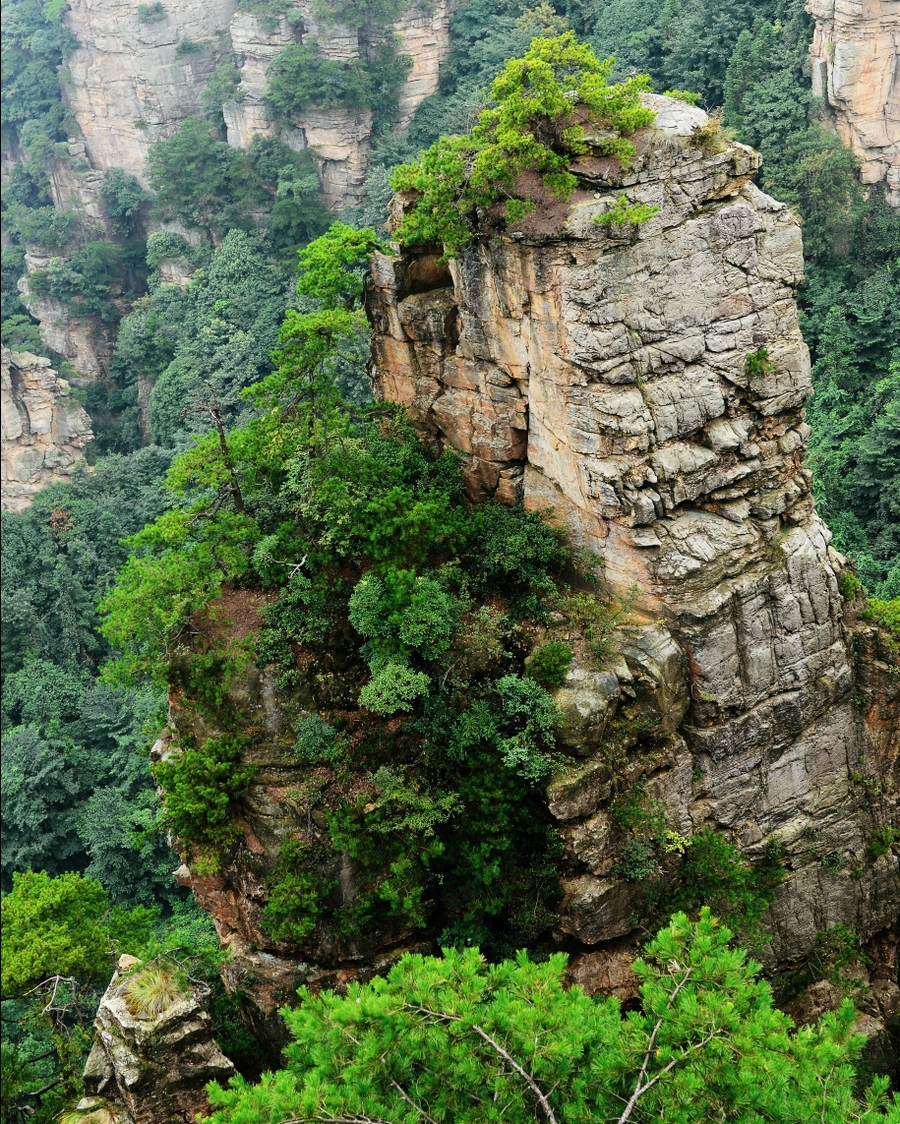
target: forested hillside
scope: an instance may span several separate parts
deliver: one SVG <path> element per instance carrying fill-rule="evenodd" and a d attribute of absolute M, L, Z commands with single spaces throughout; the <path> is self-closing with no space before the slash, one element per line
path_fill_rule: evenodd
<path fill-rule="evenodd" d="M 71 483 L 48 486 L 24 513 L 3 512 L 3 922 L 16 929 L 16 951 L 4 952 L 3 1119 L 47 1123 L 77 1099 L 92 1010 L 114 962 L 107 948 L 152 957 L 171 949 L 182 970 L 210 982 L 218 1041 L 251 1081 L 278 1059 L 261 1055 L 217 977 L 220 955 L 209 918 L 174 881 L 173 832 L 213 872 L 233 827 L 226 813 L 252 780 L 237 764 L 243 725 L 150 769 L 150 749 L 165 721 L 166 690 L 224 715 L 224 684 L 247 654 L 210 648 L 176 669 L 171 655 L 224 588 L 265 590 L 266 657 L 288 690 L 294 657 L 340 632 L 368 680 L 349 723 L 304 720 L 293 753 L 330 790 L 329 836 L 370 873 L 389 854 L 390 876 L 373 875 L 355 913 L 336 916 L 340 938 L 441 913 L 454 994 L 429 958 L 403 960 L 386 981 L 304 1005 L 291 1022 L 287 1066 L 260 1088 L 215 1092 L 216 1120 L 556 1120 L 725 1118 L 790 1119 L 876 1120 L 889 1113 L 876 1082 L 868 1107 L 856 1099 L 849 1063 L 860 1053 L 847 1010 L 793 1039 L 768 989 L 709 921 L 667 917 L 708 903 L 751 945 L 782 872 L 777 846 L 751 871 L 716 832 L 666 841 L 644 790 L 617 810 L 628 839 L 626 881 L 668 872 L 668 896 L 648 899 L 641 922 L 648 937 L 661 928 L 641 968 L 642 1006 L 622 1021 L 615 1001 L 600 1008 L 609 1036 L 589 1027 L 585 995 L 561 990 L 562 964 L 546 952 L 555 898 L 554 843 L 536 786 L 556 769 L 553 699 L 573 658 L 571 633 L 589 636 L 598 654 L 619 617 L 592 599 L 590 564 L 521 508 L 469 507 L 454 457 L 432 458 L 401 416 L 374 405 L 366 373 L 370 329 L 361 310 L 366 256 L 382 244 L 391 193 L 414 182 L 410 166 L 441 137 L 468 134 L 491 101 L 491 81 L 534 41 L 574 32 L 635 98 L 640 85 L 705 106 L 717 128 L 763 154 L 758 184 L 802 219 L 806 278 L 798 297 L 816 392 L 807 409 L 813 493 L 837 550 L 851 557 L 869 600 L 859 611 L 895 624 L 900 581 L 900 221 L 879 187 L 868 190 L 810 85 L 808 50 L 814 28 L 802 0 L 601 0 L 564 4 L 469 0 L 450 17 L 450 55 L 410 124 L 396 125 L 401 86 L 412 65 L 389 29 L 404 9 L 399 3 L 322 4 L 322 12 L 373 36 L 366 59 L 338 63 L 314 45 L 287 45 L 270 62 L 265 98 L 271 120 L 286 125 L 304 108 L 375 112 L 362 200 L 335 213 L 325 208 L 315 151 L 260 134 L 245 147 L 229 146 L 223 112 L 241 81 L 232 53 L 181 40 L 182 59 L 214 51 L 200 111 L 150 147 L 143 184 L 119 167 L 96 173 L 86 163 L 66 101 L 67 60 L 78 44 L 65 22 L 65 0 L 6 0 L 3 48 L 3 345 L 49 357 L 91 415 L 94 438 Z M 265 917 L 272 937 L 302 941 L 327 906 L 327 886 L 298 849 L 285 848 Z M 70 325 L 108 343 L 107 373 L 91 378 L 45 342 L 39 302 L 60 302 Z M 852 928 L 827 938 L 816 967 L 833 975 L 859 951 Z M 650 1077 L 714 1039 L 722 1054 L 682 1068 L 662 1103 Z M 399 1087 L 424 1056 L 436 1058 L 430 1085 L 415 1105 Z M 78 981 L 62 1014 L 35 987 L 55 974 Z M 275 25 L 293 6 L 273 0 L 243 0 L 237 7 Z M 401 1033 L 415 1046 L 391 1071 L 369 1063 Z M 828 1067 L 838 1075 L 833 1096 L 809 1117 L 810 1091 Z M 517 1057 L 532 1057 L 525 1073 L 493 1040 L 514 1024 Z M 558 1050 L 527 1045 L 529 1023 L 560 1037 Z M 88 176 L 103 200 L 92 210 L 69 189 Z M 672 965 L 676 955 L 701 966 L 690 988 Z M 722 1076 L 732 1040 L 744 1059 L 737 1079 Z M 554 1117 L 540 1090 L 554 1088 L 566 1110 Z M 443 1009 L 407 998 L 441 988 Z M 643 121 L 606 114 L 624 135 Z M 465 949 L 475 944 L 493 961 L 489 968 Z M 872 852 L 896 842 L 889 824 Z M 588 1071 L 607 1099 L 582 1088 Z M 150 26 L 162 5 L 139 5 Z M 478 141 L 498 145 L 495 121 Z M 335 1057 L 354 1074 L 342 1087 Z M 735 1005 L 722 1025 L 723 994 Z"/>

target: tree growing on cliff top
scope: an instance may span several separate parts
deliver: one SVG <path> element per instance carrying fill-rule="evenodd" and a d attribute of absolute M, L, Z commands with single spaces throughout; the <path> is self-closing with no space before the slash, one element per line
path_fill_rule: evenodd
<path fill-rule="evenodd" d="M 790 1018 L 773 1007 L 771 991 L 743 950 L 729 948 L 730 935 L 705 908 L 695 923 L 678 913 L 633 966 L 640 983 L 641 1009 L 622 1017 L 619 1000 L 593 1001 L 578 987 L 564 988 L 565 955 L 557 954 L 538 965 L 524 955 L 489 967 L 476 950 L 446 951 L 442 959 L 407 954 L 385 978 L 364 986 L 352 983 L 345 996 L 301 990 L 301 1007 L 284 1013 L 295 1041 L 286 1049 L 287 1067 L 253 1086 L 238 1077 L 228 1091 L 211 1085 L 212 1124 L 270 1124 L 319 1120 L 333 1124 L 491 1124 L 586 1124 L 669 1121 L 680 1124 L 720 1121 L 842 1124 L 900 1119 L 900 1102 L 886 1104 L 887 1079 L 877 1079 L 863 1102 L 854 1097 L 852 1063 L 863 1043 L 853 1032 L 854 1012 L 848 1003 L 813 1026 L 794 1031 Z"/>
<path fill-rule="evenodd" d="M 546 193 L 566 200 L 578 183 L 567 167 L 573 157 L 587 152 L 584 124 L 603 124 L 603 138 L 592 141 L 592 147 L 628 163 L 635 150 L 627 135 L 653 122 L 654 113 L 640 103 L 640 93 L 651 88 L 648 76 L 634 76 L 617 85 L 607 84 L 615 63 L 611 57 L 600 63 L 588 45 L 578 43 L 572 31 L 552 38 L 536 37 L 523 58 L 510 60 L 490 87 L 494 107 L 482 111 L 474 129 L 464 137 L 441 137 L 416 163 L 398 166 L 391 180 L 396 191 L 418 191 L 419 197 L 397 232 L 400 240 L 414 244 L 440 243 L 451 257 L 472 240 L 472 216 L 503 201 L 507 222 L 519 221 L 534 209 L 534 204 L 517 196 L 514 179 L 525 171 L 539 172 Z"/>

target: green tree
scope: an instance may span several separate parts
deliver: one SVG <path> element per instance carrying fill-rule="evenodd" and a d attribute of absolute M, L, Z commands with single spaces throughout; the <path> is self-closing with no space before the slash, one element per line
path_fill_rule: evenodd
<path fill-rule="evenodd" d="M 103 922 L 108 910 L 108 897 L 100 884 L 75 873 L 62 874 L 53 879 L 44 872 L 14 873 L 12 889 L 2 900 L 3 953 L 2 968 L 2 985 L 4 993 L 21 992 L 51 975 L 76 975 L 86 979 L 105 976 L 111 968 L 111 958 Z"/>
<path fill-rule="evenodd" d="M 564 988 L 565 954 L 535 965 L 522 953 L 515 960 L 487 966 L 476 949 L 444 952 L 442 960 L 407 954 L 386 977 L 365 985 L 351 984 L 346 996 L 302 990 L 300 1007 L 284 1012 L 294 1041 L 286 1048 L 287 1066 L 254 1086 L 238 1077 L 228 1091 L 211 1085 L 212 1124 L 265 1124 L 278 1121 L 432 1121 L 436 1124 L 484 1124 L 489 1121 L 553 1124 L 670 1120 L 691 1124 L 714 1120 L 825 1122 L 829 1124 L 896 1119 L 900 1104 L 886 1105 L 887 1079 L 878 1079 L 864 1099 L 855 1097 L 853 1064 L 863 1041 L 853 1034 L 854 1012 L 848 1003 L 813 1026 L 795 1030 L 789 1017 L 774 1008 L 769 986 L 756 978 L 760 967 L 728 944 L 731 935 L 704 909 L 696 923 L 678 913 L 633 966 L 641 982 L 641 1008 L 623 1016 L 618 1000 L 593 1001 L 578 987 Z"/>
<path fill-rule="evenodd" d="M 634 77 L 612 86 L 607 83 L 614 64 L 611 58 L 600 63 L 588 46 L 578 43 L 572 31 L 553 38 L 536 37 L 523 58 L 510 60 L 490 88 L 496 107 L 483 110 L 474 129 L 465 137 L 443 137 L 424 154 L 418 163 L 397 167 L 391 180 L 396 190 L 418 192 L 415 206 L 406 215 L 396 236 L 413 244 L 442 244 L 446 254 L 456 255 L 473 237 L 473 215 L 505 200 L 506 221 L 522 219 L 535 205 L 515 196 L 515 177 L 526 169 L 540 172 L 546 192 L 565 200 L 577 186 L 577 179 L 567 168 L 573 156 L 586 152 L 583 126 L 574 106 L 578 105 L 589 120 L 607 125 L 608 135 L 598 147 L 627 163 L 635 149 L 625 135 L 652 122 L 654 114 L 640 104 L 639 94 L 650 87 L 648 77 Z"/>

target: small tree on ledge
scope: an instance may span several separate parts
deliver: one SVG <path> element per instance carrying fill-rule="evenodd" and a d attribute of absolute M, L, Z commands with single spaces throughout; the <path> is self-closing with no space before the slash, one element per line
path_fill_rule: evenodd
<path fill-rule="evenodd" d="M 390 181 L 396 191 L 416 190 L 420 196 L 397 232 L 399 240 L 413 244 L 443 244 L 445 255 L 454 257 L 472 238 L 475 213 L 504 200 L 506 222 L 519 221 L 534 209 L 534 204 L 514 196 L 515 177 L 528 169 L 541 173 L 544 189 L 556 198 L 568 199 L 578 182 L 567 166 L 573 157 L 588 152 L 584 125 L 603 125 L 603 139 L 591 141 L 591 149 L 617 157 L 626 165 L 636 150 L 628 135 L 652 123 L 655 114 L 641 104 L 640 93 L 651 89 L 648 76 L 632 76 L 620 84 L 608 85 L 615 59 L 598 60 L 588 45 L 579 43 L 571 31 L 552 38 L 535 38 L 523 58 L 509 60 L 490 88 L 495 107 L 483 110 L 472 132 L 462 137 L 442 137 L 424 153 L 418 163 L 398 166 Z"/>

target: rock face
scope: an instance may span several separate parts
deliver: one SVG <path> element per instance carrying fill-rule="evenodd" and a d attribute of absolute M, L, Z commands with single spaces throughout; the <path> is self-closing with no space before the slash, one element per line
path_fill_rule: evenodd
<path fill-rule="evenodd" d="M 56 254 L 32 247 L 25 255 L 26 272 L 18 283 L 20 299 L 30 313 L 40 324 L 43 341 L 48 347 L 71 363 L 78 375 L 77 385 L 104 380 L 108 377 L 114 342 L 110 329 L 95 316 L 76 316 L 71 313 L 66 302 L 46 295 L 32 294 L 29 290 L 29 278 L 31 274 L 47 268 Z"/>
<path fill-rule="evenodd" d="M 204 1086 L 212 1079 L 224 1084 L 236 1073 L 233 1064 L 217 1047 L 200 988 L 190 986 L 181 994 L 166 998 L 157 1013 L 145 1013 L 135 1007 L 128 994 L 131 986 L 140 973 L 139 960 L 124 955 L 100 1003 L 95 1021 L 95 1041 L 84 1072 L 85 1095 L 77 1110 L 90 1113 L 104 1108 L 117 1124 L 191 1124 L 200 1112 L 208 1113 L 210 1109 Z"/>
<path fill-rule="evenodd" d="M 373 125 L 372 110 L 307 108 L 293 120 L 291 128 L 279 129 L 269 114 L 264 99 L 267 89 L 266 70 L 277 54 L 292 42 L 316 42 L 323 57 L 338 61 L 365 57 L 375 48 L 368 28 L 356 30 L 324 21 L 313 3 L 303 0 L 287 15 L 269 19 L 240 11 L 231 21 L 230 32 L 235 51 L 242 60 L 239 97 L 222 108 L 231 146 L 246 147 L 256 134 L 279 135 L 294 149 L 313 147 L 320 157 L 320 180 L 326 205 L 335 208 L 357 204 L 361 199 Z M 400 92 L 399 125 L 407 125 L 424 98 L 438 91 L 439 66 L 449 53 L 449 16 L 453 9 L 452 0 L 439 0 L 433 5 L 413 8 L 402 15 L 393 27 L 399 39 L 399 52 L 413 58 L 412 69 Z"/>
<path fill-rule="evenodd" d="M 11 352 L 4 347 L 2 351 L 2 499 L 3 510 L 21 511 L 27 508 L 36 492 L 49 484 L 68 480 L 73 464 L 82 458 L 84 448 L 92 437 L 90 418 L 71 395 L 68 384 L 52 369 L 48 359 L 23 352 Z"/>
<path fill-rule="evenodd" d="M 883 184 L 890 204 L 900 208 L 900 68 L 897 63 L 900 52 L 900 5 L 894 0 L 809 0 L 808 8 L 815 20 L 815 35 L 811 49 L 813 94 L 826 100 L 833 111 L 836 127 L 844 143 L 850 146 L 862 162 L 861 174 L 864 184 Z"/>
<path fill-rule="evenodd" d="M 118 166 L 146 183 L 146 155 L 152 142 L 173 135 L 186 117 L 202 112 L 201 94 L 219 61 L 234 54 L 242 74 L 238 98 L 222 109 L 230 145 L 245 148 L 256 134 L 279 135 L 293 148 L 315 147 L 320 157 L 320 181 L 327 206 L 339 208 L 360 202 L 374 118 L 370 110 L 308 109 L 287 129 L 279 129 L 265 107 L 266 67 L 290 43 L 316 40 L 324 57 L 335 59 L 365 57 L 375 46 L 369 29 L 355 30 L 322 21 L 312 0 L 300 0 L 285 14 L 267 17 L 236 9 L 235 0 L 166 4 L 162 18 L 141 18 L 138 7 L 115 0 L 73 0 L 65 20 L 82 45 L 67 62 L 72 77 L 65 95 L 81 132 L 90 164 L 102 172 Z M 449 19 L 455 0 L 438 0 L 435 4 L 407 10 L 394 25 L 401 53 L 411 55 L 414 65 L 400 92 L 399 124 L 406 125 L 423 99 L 437 91 L 439 65 L 449 55 Z"/>
<path fill-rule="evenodd" d="M 588 947 L 630 932 L 635 885 L 612 875 L 615 835 L 605 803 L 610 796 L 597 734 L 640 677 L 650 706 L 669 719 L 636 745 L 630 769 L 645 773 L 674 830 L 687 834 L 709 825 L 725 832 L 751 857 L 776 841 L 788 872 L 768 916 L 773 963 L 803 957 L 819 931 L 845 924 L 867 939 L 896 919 L 900 898 L 897 856 L 889 852 L 873 862 L 866 841 L 897 809 L 883 787 L 874 808 L 860 788 L 877 789 L 900 737 L 900 725 L 887 706 L 870 736 L 855 700 L 853 651 L 837 579 L 844 562 L 828 547 L 829 532 L 815 513 L 803 458 L 808 432 L 802 408 L 811 390 L 808 355 L 798 327 L 795 291 L 802 278 L 801 230 L 791 213 L 752 184 L 760 157 L 744 145 L 721 141 L 705 153 L 691 135 L 705 114 L 651 95 L 658 120 L 641 136 L 632 168 L 590 155 L 574 162 L 580 185 L 567 204 L 545 198 L 534 184 L 535 213 L 512 228 L 488 230 L 442 273 L 432 252 L 375 257 L 368 306 L 375 330 L 373 377 L 378 396 L 404 403 L 430 439 L 464 453 L 470 493 L 546 510 L 599 559 L 611 595 L 637 585 L 637 609 L 660 624 L 631 631 L 620 670 L 590 678 L 576 668 L 560 695 L 573 749 L 581 737 L 586 766 L 550 790 L 550 807 L 584 872 L 566 880 L 559 929 Z M 624 189 L 630 201 L 656 205 L 659 212 L 637 230 L 596 222 Z"/>
<path fill-rule="evenodd" d="M 145 160 L 151 143 L 174 134 L 185 118 L 201 110 L 200 95 L 227 45 L 227 26 L 236 9 L 235 0 L 183 0 L 176 4 L 164 4 L 164 19 L 142 19 L 137 5 L 116 0 L 71 0 L 64 20 L 81 45 L 66 61 L 72 78 L 64 93 L 81 132 L 92 168 L 105 172 L 116 166 L 145 182 Z M 198 49 L 184 52 L 187 44 L 196 44 Z"/>

